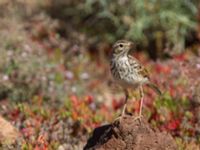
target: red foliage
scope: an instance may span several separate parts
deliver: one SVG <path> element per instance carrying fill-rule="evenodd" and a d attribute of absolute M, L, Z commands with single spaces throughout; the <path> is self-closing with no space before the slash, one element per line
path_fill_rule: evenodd
<path fill-rule="evenodd" d="M 20 114 L 20 110 L 17 108 L 18 109 L 14 109 L 11 113 L 11 118 L 12 120 L 16 120 L 18 118 Z"/>
<path fill-rule="evenodd" d="M 170 66 L 165 66 L 160 64 L 156 64 L 155 67 L 155 69 L 157 73 L 170 74 L 172 69 Z"/>
<path fill-rule="evenodd" d="M 44 135 L 40 135 L 37 140 L 37 143 L 34 149 L 35 150 L 48 150 L 48 141 L 47 143 L 46 139 Z"/>
<path fill-rule="evenodd" d="M 180 127 L 181 121 L 177 119 L 173 120 L 166 124 L 165 128 L 168 130 L 175 130 L 179 128 Z"/>
<path fill-rule="evenodd" d="M 181 62 L 187 60 L 188 59 L 188 55 L 185 54 L 187 53 L 181 53 L 183 54 L 174 55 L 173 58 L 174 60 L 181 61 Z"/>
<path fill-rule="evenodd" d="M 44 135 L 40 135 L 37 140 L 37 144 L 34 149 L 35 150 L 48 150 L 48 141 L 47 143 L 46 139 Z"/>
<path fill-rule="evenodd" d="M 85 97 L 85 102 L 88 104 L 90 104 L 94 102 L 94 100 L 92 96 L 90 95 L 89 95 Z"/>
<path fill-rule="evenodd" d="M 76 106 L 78 106 L 80 102 L 79 101 L 77 96 L 76 95 L 72 95 L 70 98 L 71 101 L 74 107 L 76 108 Z"/>
<path fill-rule="evenodd" d="M 35 134 L 35 129 L 32 127 L 25 127 L 27 128 L 23 128 L 21 131 L 24 136 L 28 138 L 29 137 Z"/>
<path fill-rule="evenodd" d="M 115 99 L 113 99 L 112 102 L 112 107 L 115 111 L 116 110 L 122 107 L 123 103 L 123 101 L 122 100 L 118 101 Z"/>

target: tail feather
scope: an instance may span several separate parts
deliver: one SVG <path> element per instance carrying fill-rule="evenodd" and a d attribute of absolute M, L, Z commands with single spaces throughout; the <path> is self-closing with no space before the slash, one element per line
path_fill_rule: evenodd
<path fill-rule="evenodd" d="M 154 90 L 158 95 L 162 95 L 162 93 L 158 87 L 152 83 L 148 83 L 150 84 L 147 84 L 147 86 Z"/>

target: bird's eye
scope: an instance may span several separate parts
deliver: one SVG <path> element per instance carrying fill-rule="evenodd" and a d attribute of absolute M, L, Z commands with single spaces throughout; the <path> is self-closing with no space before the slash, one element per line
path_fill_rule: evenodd
<path fill-rule="evenodd" d="M 123 45 L 122 44 L 119 45 L 122 49 Z"/>

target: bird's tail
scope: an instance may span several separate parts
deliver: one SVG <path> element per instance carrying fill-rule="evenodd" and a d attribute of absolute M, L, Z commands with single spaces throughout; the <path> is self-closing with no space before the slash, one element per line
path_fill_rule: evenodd
<path fill-rule="evenodd" d="M 147 86 L 154 90 L 158 95 L 162 95 L 162 93 L 158 87 L 154 84 L 152 83 L 148 83 Z"/>

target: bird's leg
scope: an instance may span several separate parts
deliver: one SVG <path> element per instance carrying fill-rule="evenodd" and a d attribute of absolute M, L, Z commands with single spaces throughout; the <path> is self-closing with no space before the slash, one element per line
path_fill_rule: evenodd
<path fill-rule="evenodd" d="M 125 99 L 122 112 L 121 116 L 116 118 L 114 122 L 118 120 L 119 120 L 120 124 L 121 122 L 121 121 L 125 114 L 127 104 L 128 98 L 129 97 L 128 90 L 126 89 L 124 89 L 125 95 Z"/>
<path fill-rule="evenodd" d="M 123 108 L 121 116 L 123 117 L 125 114 L 127 104 L 128 98 L 129 97 L 128 90 L 126 89 L 124 89 L 125 95 L 125 99 Z"/>
<path fill-rule="evenodd" d="M 140 103 L 139 116 L 142 116 L 142 110 L 144 97 L 143 87 L 141 85 L 140 87 L 140 94 L 141 98 Z"/>
<path fill-rule="evenodd" d="M 136 121 L 138 118 L 141 123 L 142 111 L 143 106 L 144 96 L 143 88 L 141 85 L 139 89 L 140 93 L 140 98 L 141 96 L 140 103 L 139 114 L 135 119 Z"/>

